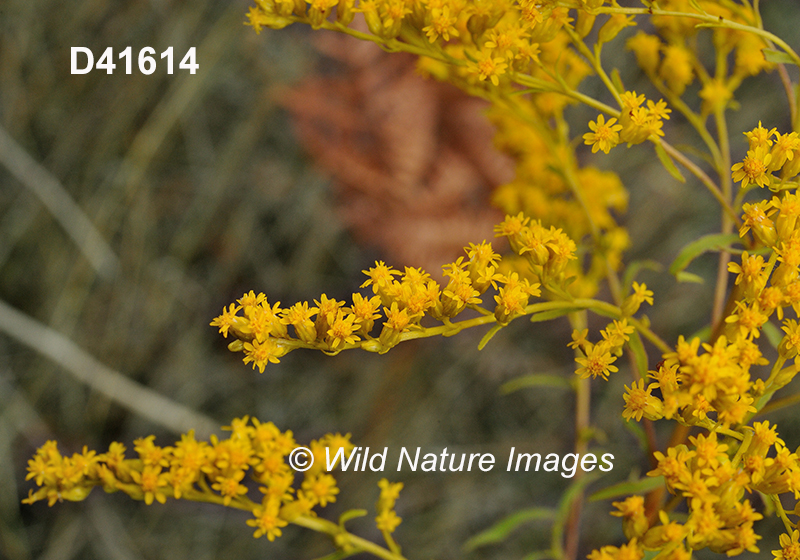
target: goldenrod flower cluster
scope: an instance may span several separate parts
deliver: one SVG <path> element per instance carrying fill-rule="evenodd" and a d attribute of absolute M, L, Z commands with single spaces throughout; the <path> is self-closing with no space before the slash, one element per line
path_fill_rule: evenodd
<path fill-rule="evenodd" d="M 654 452 L 659 465 L 649 475 L 664 476 L 668 491 L 685 499 L 689 512 L 687 523 L 670 522 L 665 511 L 660 511 L 661 525 L 651 527 L 644 513 L 642 498 L 635 496 L 614 504 L 623 520 L 629 542 L 625 550 L 640 558 L 645 549 L 661 550 L 666 557 L 689 558 L 690 551 L 705 547 L 734 556 L 746 550 L 757 551 L 753 522 L 761 518 L 743 497 L 754 490 L 772 496 L 789 529 L 794 526 L 783 512 L 779 496 L 784 493 L 800 499 L 800 459 L 788 449 L 769 422 L 756 422 L 750 427 L 745 425 L 776 391 L 790 382 L 798 372 L 796 359 L 800 343 L 800 329 L 797 320 L 783 317 L 785 308 L 800 313 L 800 206 L 792 179 L 796 176 L 800 142 L 795 132 L 784 135 L 760 126 L 746 133 L 750 149 L 744 161 L 733 166 L 731 175 L 746 188 L 755 185 L 769 188 L 776 193 L 771 199 L 744 205 L 740 235 L 749 247 L 766 246 L 767 255 L 744 251 L 739 262 L 730 262 L 727 270 L 736 275 L 723 322 L 712 344 L 680 338 L 673 352 L 666 353 L 657 370 L 650 372 L 652 382 L 646 385 L 643 378 L 626 388 L 624 418 L 639 420 L 675 419 L 683 425 L 701 427 L 709 432 L 688 438 L 690 445 L 680 444 L 668 449 L 666 454 Z M 777 347 L 778 355 L 766 380 L 751 377 L 751 367 L 769 365 L 756 341 L 772 315 L 782 320 L 784 336 Z M 781 550 L 773 553 L 778 558 L 798 558 L 797 531 L 781 536 Z M 614 547 L 606 547 L 592 554 L 595 560 L 609 556 L 617 559 L 624 552 Z M 607 372 L 614 367 L 603 363 Z"/>
<path fill-rule="evenodd" d="M 396 501 L 403 487 L 403 483 L 391 483 L 386 478 L 379 480 L 379 486 L 381 490 L 379 499 L 375 506 L 378 513 L 376 520 L 377 528 L 383 532 L 390 533 L 394 532 L 397 527 L 401 522 L 394 509 Z"/>
<path fill-rule="evenodd" d="M 750 146 L 743 160 L 732 165 L 725 113 L 744 79 L 775 67 L 775 59 L 800 65 L 800 58 L 785 42 L 763 29 L 757 3 L 731 0 L 642 0 L 643 8 L 622 7 L 612 0 L 255 0 L 248 17 L 250 26 L 279 29 L 298 22 L 375 42 L 389 50 L 417 54 L 421 72 L 488 100 L 498 148 L 514 159 L 516 179 L 495 189 L 492 200 L 507 216 L 494 232 L 507 239 L 513 254 L 501 257 L 488 242 L 466 247 L 466 255 L 443 267 L 445 281 L 440 284 L 419 268 L 398 270 L 380 261 L 365 272 L 364 291 L 343 302 L 326 296 L 284 307 L 250 290 L 210 323 L 235 339 L 227 346 L 260 372 L 296 348 L 312 348 L 332 355 L 352 347 L 383 354 L 405 339 L 454 334 L 471 326 L 494 325 L 480 345 L 512 320 L 526 314 L 542 320 L 569 314 L 574 330 L 577 418 L 589 418 L 589 380 L 618 372 L 618 359 L 629 350 L 639 374 L 625 389 L 622 417 L 627 421 L 673 420 L 678 424 L 670 447 L 663 453 L 647 442 L 658 465 L 648 475 L 663 477 L 670 501 L 632 496 L 614 504 L 628 542 L 592 551 L 589 560 L 662 560 L 690 560 L 693 551 L 705 548 L 731 556 L 758 550 L 754 522 L 762 518 L 746 497 L 757 491 L 769 498 L 787 529 L 773 555 L 779 560 L 800 560 L 800 533 L 782 503 L 782 494 L 800 499 L 800 461 L 768 422 L 750 422 L 776 392 L 797 376 L 800 345 L 800 311 L 800 202 L 796 192 L 800 163 L 800 135 L 759 126 L 745 134 Z M 332 475 L 324 471 L 326 449 L 352 451 L 348 437 L 330 435 L 310 444 L 315 463 L 298 482 L 284 460 L 295 444 L 291 434 L 247 418 L 233 421 L 229 439 L 198 442 L 190 432 L 172 447 L 156 447 L 152 436 L 134 442 L 137 459 L 126 459 L 123 445 L 114 442 L 105 455 L 87 451 L 62 458 L 54 441 L 44 445 L 28 465 L 39 487 L 25 502 L 83 499 L 94 486 L 126 493 L 149 504 L 169 497 L 213 502 L 252 511 L 255 535 L 275 539 L 291 521 L 331 534 L 343 555 L 363 550 L 385 558 L 402 559 L 391 535 L 401 521 L 393 508 L 402 485 L 382 480 L 375 521 L 389 549 L 359 541 L 338 525 L 315 518 L 313 508 L 335 501 L 339 490 Z M 650 142 L 670 175 L 684 181 L 676 162 L 702 182 L 723 207 L 722 234 L 738 229 L 744 251 L 731 263 L 729 246 L 722 250 L 713 321 L 706 339 L 680 337 L 674 348 L 650 331 L 647 317 L 635 317 L 644 303 L 652 305 L 654 293 L 631 277 L 622 284 L 617 274 L 630 238 L 615 216 L 627 210 L 628 195 L 616 173 L 579 165 L 564 111 L 577 101 L 598 112 L 581 139 L 595 153 Z M 625 28 L 637 25 L 636 15 L 648 17 L 653 27 L 630 34 L 626 46 L 657 91 L 657 102 L 625 87 L 618 72 L 606 73 L 601 61 L 602 49 Z M 717 172 L 718 183 L 682 151 L 665 142 L 665 120 L 681 115 L 706 145 L 700 158 Z M 781 322 L 783 334 L 771 365 L 758 345 L 770 320 Z M 603 83 L 615 107 L 577 91 L 583 80 L 593 73 Z M 586 309 L 612 319 L 592 343 L 586 328 Z M 708 69 L 697 33 L 709 26 L 715 69 Z M 642 336 L 660 348 L 664 359 L 650 372 Z M 757 187 L 770 189 L 769 198 L 744 204 L 745 196 Z M 248 474 L 264 496 L 253 502 L 243 481 Z M 614 304 L 593 300 L 605 280 Z M 726 303 L 725 269 L 736 277 Z M 682 96 L 697 90 L 695 106 Z M 765 380 L 757 374 L 761 366 L 771 367 Z M 576 433 L 590 432 L 588 425 L 578 425 Z M 783 72 L 787 92 L 793 85 Z"/>
<path fill-rule="evenodd" d="M 55 441 L 45 443 L 28 463 L 28 479 L 33 479 L 40 488 L 30 492 L 25 504 L 47 499 L 49 506 L 61 500 L 79 501 L 85 499 L 94 487 L 100 486 L 107 492 L 121 491 L 149 505 L 156 501 L 163 504 L 169 498 L 209 502 L 251 511 L 255 517 L 246 523 L 255 528 L 254 537 L 266 536 L 270 541 L 281 535 L 281 528 L 303 516 L 315 516 L 314 509 L 335 501 L 339 490 L 333 475 L 326 471 L 326 448 L 333 459 L 341 449 L 345 458 L 354 450 L 348 435 L 328 434 L 308 446 L 317 458 L 312 467 L 305 471 L 302 482 L 296 488 L 296 474 L 287 462 L 287 457 L 297 445 L 291 431 L 282 432 L 271 422 L 263 423 L 254 418 L 243 417 L 222 428 L 231 431 L 230 437 L 221 440 L 213 434 L 209 441 L 198 441 L 191 430 L 172 446 L 156 446 L 153 435 L 133 441 L 136 458 L 126 458 L 126 446 L 114 441 L 106 453 L 99 454 L 86 448 L 70 457 L 61 455 Z M 256 484 L 261 497 L 255 497 L 244 481 L 246 475 Z"/>
<path fill-rule="evenodd" d="M 262 373 L 269 362 L 275 363 L 288 352 L 297 348 L 312 348 L 333 354 L 352 347 L 383 354 L 404 339 L 458 332 L 465 325 L 451 321 L 465 310 L 472 309 L 482 314 L 477 323 L 486 323 L 489 318 L 501 326 L 527 312 L 530 299 L 542 296 L 541 285 L 557 290 L 567 286 L 567 264 L 575 259 L 576 245 L 562 230 L 553 227 L 547 228 L 520 214 L 506 220 L 496 227 L 497 235 L 507 237 L 517 256 L 528 263 L 528 272 L 500 271 L 507 267 L 487 241 L 465 248 L 466 256 L 442 267 L 447 283 L 441 285 L 422 269 L 406 267 L 403 273 L 380 261 L 364 273 L 368 279 L 361 285 L 372 293 L 353 293 L 350 303 L 329 298 L 323 293 L 312 307 L 308 302 L 299 302 L 287 308 L 281 308 L 279 303 L 270 304 L 263 293 L 249 292 L 228 307 L 211 322 L 226 338 L 229 333 L 237 339 L 228 345 L 231 351 L 243 351 L 245 363 L 250 363 Z M 495 292 L 493 310 L 482 307 L 485 294 L 490 288 Z M 439 328 L 422 325 L 425 318 L 440 323 Z M 375 322 L 380 322 L 378 333 Z"/>
<path fill-rule="evenodd" d="M 634 53 L 638 64 L 656 86 L 679 97 L 698 78 L 702 84 L 700 94 L 705 112 L 709 113 L 718 108 L 724 108 L 743 79 L 771 69 L 774 65 L 766 60 L 761 51 L 767 46 L 763 39 L 755 34 L 725 26 L 715 28 L 713 34 L 714 46 L 721 57 L 734 52 L 734 63 L 728 77 L 710 76 L 702 70 L 703 61 L 694 41 L 700 28 L 696 26 L 701 22 L 690 17 L 676 17 L 668 15 L 654 15 L 651 20 L 659 35 L 655 35 L 640 31 L 627 41 L 626 47 Z M 720 2 L 708 0 L 667 0 L 658 4 L 664 12 L 697 13 L 743 25 L 757 25 L 758 17 L 749 3 Z"/>
<path fill-rule="evenodd" d="M 600 150 L 607 154 L 613 148 L 621 142 L 627 142 L 629 146 L 635 144 L 639 144 L 653 137 L 663 136 L 663 120 L 668 119 L 671 111 L 663 100 L 656 103 L 648 99 L 645 107 L 645 95 L 636 95 L 636 92 L 625 92 L 620 96 L 622 107 L 619 124 L 614 117 L 607 121 L 603 115 L 599 115 L 596 122 L 590 122 L 589 127 L 592 132 L 583 135 L 585 145 L 591 145 L 593 153 Z"/>
<path fill-rule="evenodd" d="M 743 161 L 735 164 L 732 168 L 734 182 L 740 182 L 742 189 L 755 184 L 760 187 L 768 187 L 776 192 L 788 188 L 797 188 L 792 183 L 786 184 L 800 173 L 800 136 L 794 131 L 784 134 L 779 133 L 775 128 L 767 130 L 759 123 L 758 127 L 747 133 L 749 149 Z M 767 207 L 780 208 L 775 204 L 782 204 L 780 199 L 776 197 Z M 793 204 L 795 199 L 790 199 L 788 204 Z M 764 245 L 770 245 L 768 237 Z"/>
<path fill-rule="evenodd" d="M 568 275 L 576 278 L 569 289 L 575 296 L 590 297 L 597 292 L 610 267 L 615 270 L 620 266 L 623 251 L 629 247 L 630 241 L 626 230 L 618 225 L 615 216 L 627 210 L 628 194 L 617 174 L 590 166 L 580 167 L 568 139 L 554 133 L 547 127 L 544 115 L 534 104 L 518 101 L 514 112 L 497 106 L 488 115 L 497 128 L 495 143 L 503 151 L 511 155 L 515 161 L 516 175 L 514 181 L 497 187 L 492 198 L 493 204 L 508 214 L 515 215 L 519 213 L 561 229 L 578 244 L 586 246 L 586 253 L 591 256 L 587 267 L 577 260 L 568 264 Z M 524 273 L 528 263 L 519 260 L 516 270 Z M 531 126 L 519 126 L 520 113 Z"/>
<path fill-rule="evenodd" d="M 763 517 L 744 496 L 754 491 L 772 495 L 789 493 L 795 498 L 800 497 L 800 465 L 797 454 L 789 451 L 769 422 L 756 422 L 743 439 L 727 445 L 719 441 L 717 432 L 689 437 L 690 447 L 683 444 L 670 448 L 666 454 L 654 453 L 659 465 L 648 475 L 664 477 L 667 488 L 671 493 L 684 499 L 688 508 L 688 515 L 683 523 L 671 519 L 663 509 L 659 513 L 660 524 L 651 524 L 645 513 L 643 497 L 634 496 L 613 504 L 617 511 L 611 513 L 622 518 L 624 531 L 630 542 L 622 547 L 604 547 L 588 556 L 593 560 L 608 560 L 632 557 L 642 559 L 645 550 L 658 550 L 660 558 L 689 559 L 692 551 L 704 548 L 731 556 L 747 551 L 758 552 L 757 542 L 760 538 L 753 530 L 753 523 Z M 790 558 L 790 539 L 785 535 L 780 541 Z M 775 552 L 776 557 L 781 558 L 781 552 Z"/>
<path fill-rule="evenodd" d="M 334 29 L 384 44 L 396 50 L 402 49 L 428 56 L 422 66 L 430 73 L 469 88 L 482 88 L 488 85 L 499 86 L 515 74 L 548 76 L 541 69 L 542 59 L 566 58 L 561 63 L 565 80 L 575 86 L 586 73 L 586 65 L 575 56 L 560 52 L 570 38 L 560 30 L 574 22 L 567 7 L 558 6 L 556 2 L 545 2 L 496 0 L 492 1 L 446 0 L 427 1 L 415 0 L 360 0 L 357 5 L 351 0 L 257 0 L 249 13 L 249 22 L 257 31 L 264 27 L 279 29 L 295 22 L 307 23 L 314 28 Z M 357 12 L 363 14 L 370 36 L 350 27 Z M 591 2 L 598 7 L 605 2 L 600 0 Z"/>

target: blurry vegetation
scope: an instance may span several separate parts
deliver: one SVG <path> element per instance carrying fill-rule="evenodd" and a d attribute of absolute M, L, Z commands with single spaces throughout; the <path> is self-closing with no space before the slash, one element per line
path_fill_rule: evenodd
<path fill-rule="evenodd" d="M 499 334 L 481 354 L 475 348 L 482 333 L 408 343 L 381 357 L 349 352 L 333 358 L 298 351 L 260 375 L 241 363 L 208 324 L 224 305 L 250 289 L 266 291 L 272 300 L 288 302 L 316 298 L 321 291 L 339 299 L 363 281 L 360 271 L 384 255 L 380 247 L 357 245 L 334 210 L 336 196 L 292 135 L 291 122 L 280 101 L 287 89 L 322 64 L 304 28 L 257 34 L 243 25 L 246 3 L 215 0 L 59 3 L 44 1 L 5 0 L 0 6 L 0 126 L 39 168 L 14 172 L 12 143 L 3 143 L 0 168 L 0 301 L 59 333 L 105 366 L 221 425 L 247 413 L 292 431 L 303 441 L 329 431 L 351 432 L 356 445 L 396 449 L 402 446 L 494 453 L 502 465 L 509 449 L 566 453 L 573 447 L 572 397 L 560 389 L 534 388 L 501 395 L 501 384 L 530 372 L 573 376 L 567 320 L 541 326 L 519 321 Z M 325 538 L 292 526 L 275 543 L 252 539 L 246 513 L 209 505 L 173 502 L 150 506 L 98 492 L 82 503 L 19 505 L 32 483 L 24 481 L 26 460 L 47 439 L 56 439 L 70 452 L 154 433 L 162 445 L 174 441 L 176 431 L 132 411 L 124 396 L 114 401 L 97 389 L 95 371 L 83 382 L 49 356 L 51 339 L 21 339 L 7 326 L 13 317 L 4 305 L 0 355 L 0 556 L 13 559 L 125 558 L 313 558 L 329 551 Z M 554 473 L 507 473 L 498 468 L 494 473 L 432 474 L 385 473 L 407 483 L 397 508 L 404 521 L 395 535 L 411 558 L 519 557 L 548 543 L 548 523 L 529 521 L 507 543 L 462 552 L 467 539 L 513 511 L 534 506 L 553 507 L 569 481 Z M 653 259 L 666 267 L 688 241 L 718 228 L 716 202 L 696 185 L 675 183 L 646 150 L 618 150 L 599 164 L 619 171 L 632 196 L 626 224 L 635 243 L 627 259 Z M 151 76 L 121 72 L 69 75 L 70 46 L 86 46 L 97 56 L 110 45 L 116 54 L 127 46 L 198 50 L 199 74 L 157 72 Z M 618 420 L 628 371 L 622 365 L 620 375 L 594 387 L 593 417 L 602 447 L 618 457 L 610 480 L 649 470 L 648 462 Z M 658 302 L 650 318 L 667 341 L 700 327 L 710 305 L 712 285 L 678 284 L 668 276 L 643 273 Z M 45 206 L 32 185 L 47 172 L 107 241 L 117 260 L 98 269 L 88 257 L 93 248 L 75 242 L 63 225 L 64 204 Z M 751 129 L 759 118 L 782 129 L 776 115 L 786 114 L 777 77 L 772 91 L 750 91 L 753 100 L 731 118 L 730 130 Z M 587 505 L 582 552 L 622 537 L 607 501 Z M 374 503 L 378 473 L 341 474 L 341 498 L 325 515 Z M 786 16 L 792 2 L 765 2 L 765 26 L 792 37 Z M 780 420 L 783 439 L 798 443 L 800 424 L 788 411 Z M 710 256 L 694 262 L 692 271 L 712 279 L 716 260 Z M 631 89 L 644 89 L 631 65 L 622 77 Z M 368 517 L 352 526 L 368 538 L 373 525 Z M 587 114 L 576 110 L 576 122 L 586 122 Z M 743 136 L 734 148 L 744 154 Z"/>

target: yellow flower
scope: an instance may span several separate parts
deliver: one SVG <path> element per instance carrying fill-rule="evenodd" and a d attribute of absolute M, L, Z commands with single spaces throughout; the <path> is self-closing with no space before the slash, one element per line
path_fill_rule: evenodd
<path fill-rule="evenodd" d="M 446 4 L 440 8 L 432 8 L 429 15 L 430 20 L 430 24 L 422 29 L 428 38 L 429 42 L 433 43 L 441 36 L 445 41 L 449 41 L 451 36 L 458 37 L 459 33 L 455 25 L 457 21 L 456 15 L 451 13 L 450 6 Z"/>
<path fill-rule="evenodd" d="M 795 529 L 790 537 L 788 534 L 782 534 L 779 539 L 781 550 L 771 552 L 777 560 L 800 560 L 800 543 L 798 542 L 800 539 L 800 532 Z"/>
<path fill-rule="evenodd" d="M 623 128 L 621 124 L 616 124 L 616 119 L 612 118 L 607 122 L 602 114 L 598 115 L 596 123 L 593 121 L 589 121 L 589 127 L 593 132 L 583 134 L 584 144 L 592 146 L 592 154 L 600 150 L 607 154 L 614 147 L 619 143 L 619 131 Z"/>
<path fill-rule="evenodd" d="M 607 381 L 609 373 L 618 371 L 618 368 L 612 364 L 617 359 L 609 351 L 607 344 L 601 342 L 595 345 L 590 345 L 586 349 L 586 356 L 582 357 L 578 357 L 574 360 L 581 366 L 576 370 L 576 374 L 583 379 L 590 377 L 595 378 L 599 376 Z"/>
<path fill-rule="evenodd" d="M 168 483 L 166 474 L 161 472 L 161 466 L 145 466 L 141 472 L 133 470 L 130 474 L 134 482 L 141 487 L 144 494 L 144 500 L 147 505 L 151 505 L 155 500 L 162 504 L 166 502 L 166 495 L 164 490 Z"/>
<path fill-rule="evenodd" d="M 626 393 L 623 397 L 625 402 L 625 407 L 623 411 L 623 417 L 627 420 L 634 419 L 640 422 L 643 416 L 651 420 L 655 420 L 662 417 L 663 406 L 661 402 L 658 398 L 651 395 L 652 387 L 644 388 L 644 379 L 640 379 L 632 383 L 631 387 L 625 386 Z"/>
<path fill-rule="evenodd" d="M 393 510 L 387 510 L 380 513 L 376 518 L 376 524 L 378 529 L 385 532 L 392 533 L 401 522 L 401 518 L 397 516 Z"/>
<path fill-rule="evenodd" d="M 730 88 L 723 81 L 716 79 L 712 79 L 704 85 L 699 95 L 703 100 L 703 112 L 710 113 L 715 111 L 724 109 L 732 97 L 733 93 Z"/>
<path fill-rule="evenodd" d="M 630 50 L 634 52 L 638 64 L 647 74 L 651 74 L 655 73 L 659 63 L 660 58 L 661 42 L 658 36 L 647 34 L 640 30 L 636 35 L 630 38 L 626 43 L 626 47 Z"/>
<path fill-rule="evenodd" d="M 492 56 L 491 51 L 485 50 L 477 55 L 476 62 L 468 61 L 467 68 L 470 73 L 477 76 L 480 81 L 484 81 L 488 79 L 495 86 L 499 86 L 499 76 L 505 74 L 508 66 L 504 58 Z"/>
<path fill-rule="evenodd" d="M 265 497 L 263 504 L 254 508 L 253 513 L 255 519 L 246 520 L 247 525 L 257 528 L 253 537 L 258 538 L 266 534 L 269 541 L 273 541 L 282 534 L 281 527 L 285 527 L 288 523 L 284 520 L 278 517 L 279 505 L 280 501 Z"/>
<path fill-rule="evenodd" d="M 219 331 L 226 339 L 228 334 L 229 329 L 236 324 L 236 314 L 241 307 L 232 303 L 227 309 L 223 305 L 223 313 L 214 319 L 209 325 L 219 327 Z"/>
<path fill-rule="evenodd" d="M 664 79 L 669 87 L 675 94 L 680 95 L 684 92 L 685 88 L 692 82 L 693 78 L 692 56 L 689 50 L 682 46 L 676 45 L 668 45 L 664 50 L 664 57 L 662 61 L 659 73 L 660 77 Z"/>
<path fill-rule="evenodd" d="M 263 373 L 265 366 L 269 363 L 279 363 L 279 358 L 286 354 L 286 350 L 280 347 L 274 339 L 267 339 L 263 342 L 255 340 L 251 343 L 245 341 L 243 348 L 245 356 L 242 361 L 246 364 L 253 362 L 253 369 L 258 368 L 260 373 Z"/>
<path fill-rule="evenodd" d="M 312 496 L 318 504 L 324 507 L 328 504 L 336 501 L 336 496 L 339 492 L 334 477 L 328 474 L 321 474 L 317 475 L 307 476 L 302 485 L 302 489 Z"/>
<path fill-rule="evenodd" d="M 765 147 L 759 146 L 753 150 L 749 150 L 746 157 L 742 162 L 734 164 L 731 169 L 732 173 L 732 177 L 735 182 L 741 182 L 741 187 L 744 188 L 751 184 L 756 184 L 761 187 L 768 186 L 771 181 L 771 176 L 768 172 L 768 167 L 772 159 L 772 155 L 768 153 Z"/>
<path fill-rule="evenodd" d="M 331 349 L 335 350 L 342 344 L 354 344 L 361 338 L 354 334 L 359 328 L 359 324 L 356 315 L 350 313 L 346 314 L 343 310 L 339 309 L 335 318 L 327 332 L 327 340 Z"/>
<path fill-rule="evenodd" d="M 215 483 L 211 487 L 219 492 L 223 497 L 223 505 L 227 506 L 231 504 L 231 500 L 247 493 L 247 487 L 239 483 L 244 477 L 244 471 L 239 471 L 228 477 L 218 476 Z"/>

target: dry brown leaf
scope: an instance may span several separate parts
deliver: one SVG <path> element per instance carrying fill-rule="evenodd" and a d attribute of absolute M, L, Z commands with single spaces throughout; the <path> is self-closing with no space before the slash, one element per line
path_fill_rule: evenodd
<path fill-rule="evenodd" d="M 435 274 L 443 264 L 459 256 L 466 244 L 492 238 L 492 228 L 503 216 L 488 206 L 491 189 L 513 178 L 513 163 L 492 147 L 493 128 L 482 112 L 487 106 L 483 101 L 471 98 L 452 86 L 421 77 L 415 70 L 415 56 L 385 53 L 375 45 L 328 34 L 318 42 L 319 49 L 332 65 L 340 67 L 342 71 L 310 77 L 285 95 L 282 102 L 293 114 L 301 141 L 323 169 L 333 176 L 339 213 L 358 241 L 375 246 L 395 265 L 422 266 Z"/>

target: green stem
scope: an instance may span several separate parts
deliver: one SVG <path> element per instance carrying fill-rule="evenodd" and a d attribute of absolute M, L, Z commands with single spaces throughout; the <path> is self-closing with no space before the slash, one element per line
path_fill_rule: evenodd
<path fill-rule="evenodd" d="M 368 553 L 385 560 L 407 560 L 401 554 L 390 551 L 372 542 L 342 530 L 338 525 L 330 521 L 315 517 L 311 517 L 303 515 L 298 517 L 291 522 L 294 524 L 300 526 L 335 537 L 338 543 L 347 544 L 355 548 Z"/>
<path fill-rule="evenodd" d="M 661 16 L 695 19 L 711 26 L 752 33 L 774 43 L 793 59 L 793 63 L 800 66 L 800 57 L 787 43 L 777 36 L 760 28 L 731 21 L 721 17 L 708 14 L 685 12 L 678 12 L 654 8 L 627 8 L 610 6 L 596 9 L 595 13 Z"/>
<path fill-rule="evenodd" d="M 585 435 L 590 427 L 590 419 L 591 387 L 589 378 L 577 380 L 575 384 L 576 396 L 575 427 L 575 453 L 582 457 L 588 449 L 588 441 Z M 580 540 L 580 521 L 584 500 L 584 493 L 582 490 L 572 502 L 565 530 L 564 549 L 564 560 L 573 560 L 577 558 Z M 587 327 L 586 311 L 570 314 L 570 321 L 573 329 L 580 331 Z M 575 476 L 575 481 L 584 476 L 582 469 L 577 469 Z"/>
<path fill-rule="evenodd" d="M 710 177 L 704 171 L 681 152 L 660 138 L 652 140 L 655 143 L 660 143 L 666 152 L 699 179 L 720 204 L 727 216 L 733 220 L 738 225 L 740 222 L 739 217 L 733 208 L 726 200 L 723 193 Z"/>

